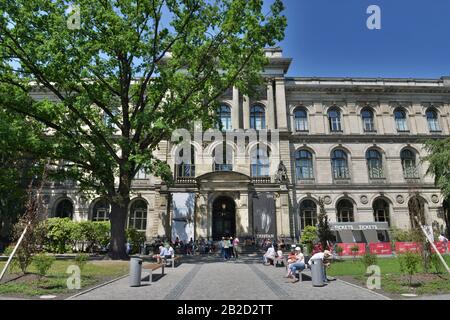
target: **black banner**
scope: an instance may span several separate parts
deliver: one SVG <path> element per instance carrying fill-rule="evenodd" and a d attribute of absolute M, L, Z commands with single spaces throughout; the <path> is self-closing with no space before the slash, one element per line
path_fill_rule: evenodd
<path fill-rule="evenodd" d="M 253 218 L 253 226 L 255 237 L 260 238 L 269 238 L 274 239 L 276 236 L 276 213 L 274 193 L 264 193 L 255 193 L 252 198 Z"/>

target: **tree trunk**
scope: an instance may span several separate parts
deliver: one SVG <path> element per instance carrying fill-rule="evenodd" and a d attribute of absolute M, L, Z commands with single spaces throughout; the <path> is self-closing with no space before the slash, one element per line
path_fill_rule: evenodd
<path fill-rule="evenodd" d="M 127 215 L 128 203 L 120 203 L 112 202 L 111 205 L 110 222 L 111 220 L 111 230 L 110 257 L 114 260 L 125 260 L 129 258 L 126 252 L 126 237 L 125 232 Z"/>

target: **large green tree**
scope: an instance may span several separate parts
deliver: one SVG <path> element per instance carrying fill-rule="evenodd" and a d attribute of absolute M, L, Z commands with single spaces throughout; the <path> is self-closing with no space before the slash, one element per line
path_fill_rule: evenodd
<path fill-rule="evenodd" d="M 266 13 L 263 0 L 96 0 L 70 0 L 74 10 L 69 11 L 69 1 L 57 0 L 2 0 L 0 5 L 0 82 L 28 93 L 33 89 L 45 90 L 51 97 L 21 104 L 6 103 L 5 107 L 12 111 L 40 122 L 50 129 L 45 136 L 45 148 L 41 144 L 35 151 L 45 157 L 65 160 L 64 172 L 77 179 L 81 189 L 94 191 L 108 198 L 111 204 L 111 254 L 114 259 L 126 258 L 125 247 L 125 228 L 132 179 L 140 169 L 167 179 L 171 176 L 167 166 L 153 156 L 160 141 L 169 138 L 174 129 L 183 127 L 195 120 L 203 121 L 205 126 L 212 126 L 210 114 L 216 107 L 218 98 L 233 85 L 247 93 L 260 82 L 260 73 L 266 63 L 263 48 L 274 45 L 283 38 L 286 25 L 282 0 L 273 0 Z"/>

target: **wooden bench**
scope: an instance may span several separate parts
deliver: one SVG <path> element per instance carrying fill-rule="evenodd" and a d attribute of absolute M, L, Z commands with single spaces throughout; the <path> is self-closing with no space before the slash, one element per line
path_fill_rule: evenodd
<path fill-rule="evenodd" d="M 175 268 L 175 262 L 179 262 L 181 260 L 181 256 L 175 256 L 169 259 L 163 258 L 162 259 L 164 264 L 170 263 L 172 264 L 172 268 Z"/>
<path fill-rule="evenodd" d="M 153 271 L 155 271 L 160 268 L 162 269 L 162 276 L 164 275 L 164 271 L 165 265 L 164 263 L 160 264 L 156 263 L 150 263 L 152 264 L 147 264 L 143 265 L 143 269 L 148 270 L 149 274 L 150 283 L 154 282 L 153 281 Z"/>

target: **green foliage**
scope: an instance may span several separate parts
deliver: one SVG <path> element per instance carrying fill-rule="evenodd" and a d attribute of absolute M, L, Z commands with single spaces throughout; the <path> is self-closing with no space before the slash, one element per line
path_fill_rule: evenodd
<path fill-rule="evenodd" d="M 336 253 L 340 256 L 341 256 L 343 252 L 343 248 L 340 246 L 336 246 L 335 249 Z"/>
<path fill-rule="evenodd" d="M 431 264 L 433 267 L 436 273 L 441 274 L 445 273 L 446 270 L 441 261 L 438 255 L 439 254 L 433 253 L 430 258 Z"/>
<path fill-rule="evenodd" d="M 75 262 L 78 267 L 79 267 L 80 271 L 83 271 L 83 269 L 87 262 L 89 257 L 89 255 L 85 253 L 79 253 L 75 258 Z"/>
<path fill-rule="evenodd" d="M 53 264 L 55 260 L 55 257 L 41 253 L 36 255 L 32 258 L 33 262 L 33 263 L 37 270 L 39 276 L 42 277 L 46 276 L 48 272 Z"/>
<path fill-rule="evenodd" d="M 436 184 L 440 189 L 445 198 L 450 198 L 450 170 L 447 168 L 450 168 L 450 139 L 440 140 L 442 139 L 433 139 L 425 142 L 425 146 L 428 153 L 424 160 L 429 162 L 428 173 L 434 175 Z"/>
<path fill-rule="evenodd" d="M 367 270 L 368 267 L 373 265 L 377 265 L 377 260 L 378 260 L 376 255 L 369 252 L 366 252 L 362 257 L 361 261 Z"/>
<path fill-rule="evenodd" d="M 410 230 L 404 230 L 394 227 L 393 226 L 390 230 L 390 232 L 391 238 L 393 242 L 409 242 L 413 241 L 414 236 Z"/>
<path fill-rule="evenodd" d="M 351 247 L 350 250 L 354 259 L 355 259 L 359 252 L 359 246 L 357 245 L 355 245 Z"/>
<path fill-rule="evenodd" d="M 141 246 L 145 243 L 146 239 L 146 237 L 145 232 L 139 231 L 135 229 L 131 228 L 128 228 L 126 232 L 128 242 L 131 244 L 131 252 L 132 254 L 139 253 L 140 251 Z"/>
<path fill-rule="evenodd" d="M 45 220 L 42 227 L 46 230 L 45 242 L 46 248 L 49 252 L 60 253 L 66 253 L 72 250 L 71 241 L 71 236 L 74 223 L 71 219 L 67 218 L 50 218 Z"/>
<path fill-rule="evenodd" d="M 301 243 L 307 247 L 308 253 L 311 253 L 313 248 L 313 243 L 317 238 L 317 228 L 313 226 L 306 226 L 301 235 Z"/>
<path fill-rule="evenodd" d="M 81 24 L 76 30 L 67 27 L 70 14 L 66 0 L 17 0 L 3 2 L 0 6 L 0 56 L 9 58 L 0 60 L 0 83 L 4 83 L 4 97 L 0 98 L 0 106 L 23 118 L 28 118 L 56 132 L 50 135 L 42 128 L 27 148 L 42 159 L 65 160 L 67 165 L 53 170 L 51 177 L 60 180 L 65 178 L 77 180 L 80 191 L 89 190 L 106 197 L 116 209 L 111 222 L 117 226 L 125 224 L 130 195 L 131 181 L 140 168 L 171 183 L 171 172 L 168 164 L 156 157 L 154 152 L 162 140 L 169 139 L 176 128 L 182 128 L 196 120 L 202 121 L 205 129 L 216 124 L 219 119 L 210 116 L 217 108 L 219 98 L 228 89 L 236 85 L 244 94 L 255 96 L 262 83 L 261 71 L 268 61 L 263 49 L 274 46 L 283 39 L 287 22 L 282 13 L 284 6 L 282 0 L 274 0 L 267 11 L 263 6 L 263 1 L 234 0 L 230 1 L 139 1 L 133 0 L 96 2 L 85 0 L 77 0 L 72 4 L 80 6 Z M 31 100 L 28 94 L 32 90 L 31 81 L 35 81 L 57 98 L 37 101 Z M 123 228 L 113 228 L 113 258 L 124 258 L 124 245 L 116 244 L 125 238 Z M 63 240 L 59 237 L 58 250 L 64 250 Z M 119 178 L 120 190 L 116 187 L 115 175 Z"/>
<path fill-rule="evenodd" d="M 333 236 L 329 225 L 328 216 L 325 209 L 324 203 L 322 198 L 320 198 L 319 201 L 319 205 L 320 211 L 318 217 L 318 228 L 317 233 L 321 243 L 324 249 L 328 249 L 327 248 L 328 241 L 332 242 Z"/>
<path fill-rule="evenodd" d="M 407 252 L 402 254 L 398 255 L 398 260 L 400 265 L 400 269 L 402 273 L 409 276 L 409 284 L 411 287 L 412 281 L 412 276 L 418 272 L 418 267 L 421 261 L 422 260 L 420 255 L 416 253 L 411 252 Z"/>

